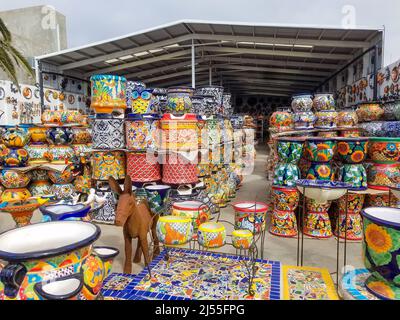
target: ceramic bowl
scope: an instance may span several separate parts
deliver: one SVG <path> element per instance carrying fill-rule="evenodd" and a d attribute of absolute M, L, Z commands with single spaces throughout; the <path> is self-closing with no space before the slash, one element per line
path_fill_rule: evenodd
<path fill-rule="evenodd" d="M 226 237 L 226 229 L 224 225 L 220 223 L 212 222 L 207 222 L 200 225 L 198 231 L 197 235 L 198 237 L 198 241 L 200 245 L 206 248 L 219 248 L 225 245 Z"/>
<path fill-rule="evenodd" d="M 285 138 L 278 138 L 277 141 L 277 153 L 280 160 L 287 163 L 297 163 L 300 159 L 303 151 L 303 147 L 305 140 L 304 138 L 293 138 L 287 137 Z"/>
<path fill-rule="evenodd" d="M 360 104 L 356 111 L 358 117 L 360 122 L 379 121 L 382 117 L 384 113 L 384 111 L 379 103 L 362 103 L 364 104 Z"/>
<path fill-rule="evenodd" d="M 47 128 L 46 135 L 47 142 L 51 145 L 67 145 L 71 144 L 74 139 L 74 136 L 72 128 L 60 127 L 53 127 L 51 128 Z"/>
<path fill-rule="evenodd" d="M 313 107 L 315 111 L 328 111 L 335 110 L 335 106 L 336 106 L 335 100 L 332 93 L 322 93 L 320 94 L 315 94 L 314 96 L 313 103 Z"/>
<path fill-rule="evenodd" d="M 48 181 L 45 180 L 41 181 L 32 181 L 29 186 L 29 192 L 33 195 L 31 196 L 36 197 L 47 196 L 51 194 L 51 186 L 52 184 Z"/>
<path fill-rule="evenodd" d="M 5 147 L 1 150 L 0 155 L 0 162 L 2 162 L 3 166 L 7 168 L 24 167 L 28 166 L 29 155 L 27 151 L 23 148 L 9 148 Z"/>
<path fill-rule="evenodd" d="M 367 181 L 367 172 L 365 168 L 362 164 L 345 164 L 339 169 L 339 173 L 338 177 L 339 181 L 346 182 L 344 183 L 348 183 L 353 187 L 349 189 L 351 190 L 366 190 L 368 186 Z"/>
<path fill-rule="evenodd" d="M 383 108 L 384 112 L 383 119 L 387 121 L 398 120 L 400 120 L 400 100 L 396 100 L 398 101 L 389 101 L 384 103 Z"/>
<path fill-rule="evenodd" d="M 250 230 L 234 230 L 232 233 L 232 243 L 235 248 L 241 250 L 245 249 L 243 250 L 249 249 L 253 241 L 254 236 L 253 235 Z"/>
<path fill-rule="evenodd" d="M 322 129 L 327 129 L 336 128 L 337 126 L 337 121 L 338 113 L 335 111 L 320 111 L 316 113 L 315 112 L 316 120 L 313 127 L 317 128 Z"/>
<path fill-rule="evenodd" d="M 9 202 L 24 201 L 31 197 L 33 197 L 27 188 L 14 188 L 12 189 L 5 189 L 1 196 L 1 202 Z"/>
<path fill-rule="evenodd" d="M 291 106 L 293 111 L 296 112 L 308 112 L 312 110 L 313 103 L 312 96 L 308 94 L 303 94 L 299 95 L 296 95 L 292 97 L 292 101 Z"/>
<path fill-rule="evenodd" d="M 193 234 L 193 230 L 192 219 L 186 217 L 168 216 L 161 216 L 158 220 L 156 229 L 158 238 L 160 242 L 166 245 L 180 245 L 184 244 L 188 242 L 192 239 Z"/>
<path fill-rule="evenodd" d="M 292 211 L 296 210 L 297 207 L 299 202 L 299 194 L 297 188 L 282 187 L 276 186 L 272 186 L 272 198 L 274 206 L 274 210 L 275 209 L 282 211 Z"/>
<path fill-rule="evenodd" d="M 265 230 L 266 220 L 266 216 L 268 209 L 268 204 L 261 202 L 239 202 L 232 205 L 235 212 L 235 229 L 246 229 L 252 231 L 250 232 L 259 233 Z"/>
<path fill-rule="evenodd" d="M 369 151 L 368 153 L 371 160 L 377 163 L 394 163 L 400 160 L 400 138 L 369 138 Z"/>
<path fill-rule="evenodd" d="M 368 167 L 367 173 L 368 179 L 368 187 L 372 189 L 385 190 L 389 190 L 389 187 L 393 187 L 400 183 L 400 163 L 388 164 L 382 164 L 374 163 Z"/>
<path fill-rule="evenodd" d="M 382 136 L 387 137 L 400 137 L 400 121 L 385 121 L 382 126 Z"/>
<path fill-rule="evenodd" d="M 346 128 L 350 128 L 355 126 L 358 125 L 358 117 L 356 111 L 351 109 L 346 109 L 348 110 L 345 110 L 338 112 L 337 122 L 337 126 L 339 127 Z"/>
<path fill-rule="evenodd" d="M 71 163 L 71 160 L 74 154 L 73 150 L 70 146 L 66 145 L 52 145 L 54 146 L 50 146 L 49 155 L 49 160 L 50 160 L 52 164 L 64 164 Z"/>
<path fill-rule="evenodd" d="M 31 175 L 30 172 L 25 173 L 20 171 L 3 169 L 0 173 L 0 183 L 6 188 L 26 188 L 29 183 L 31 179 Z"/>
<path fill-rule="evenodd" d="M 325 203 L 331 200 L 336 200 L 343 196 L 352 185 L 346 183 L 335 181 L 324 181 L 316 180 L 300 179 L 296 182 L 298 190 L 308 198 L 314 199 L 317 203 Z"/>
<path fill-rule="evenodd" d="M 5 130 L 2 134 L 2 140 L 3 142 L 6 147 L 15 148 L 21 148 L 28 144 L 31 138 L 31 134 L 28 129 L 24 128 L 14 127 L 10 127 L 5 129 Z"/>
<path fill-rule="evenodd" d="M 296 112 L 293 117 L 294 119 L 294 128 L 300 130 L 313 129 L 316 118 L 313 112 L 309 111 L 310 112 Z"/>
<path fill-rule="evenodd" d="M 290 112 L 286 111 L 276 111 L 271 115 L 270 120 L 270 128 L 272 132 L 280 132 L 289 131 L 293 129 L 294 127 L 294 121 L 293 116 Z"/>
<path fill-rule="evenodd" d="M 336 150 L 336 139 L 327 138 L 311 137 L 312 138 L 307 138 L 305 146 L 305 153 L 306 157 L 309 161 L 320 162 L 328 162 L 332 160 Z"/>
<path fill-rule="evenodd" d="M 382 121 L 375 121 L 371 122 L 363 123 L 359 124 L 359 127 L 362 129 L 364 136 L 369 137 L 379 137 L 383 135 L 383 128 L 384 122 Z"/>
<path fill-rule="evenodd" d="M 43 221 L 46 222 L 52 221 L 73 220 L 80 220 L 86 217 L 91 209 L 91 207 L 87 205 L 81 204 L 72 205 L 64 204 L 54 204 L 50 205 L 41 206 L 39 209 L 43 215 Z"/>
<path fill-rule="evenodd" d="M 38 143 L 34 143 L 36 144 L 31 144 L 25 147 L 25 149 L 28 153 L 29 157 L 29 165 L 42 164 L 49 162 L 49 146 L 46 144 Z"/>
<path fill-rule="evenodd" d="M 366 157 L 368 148 L 368 138 L 339 138 L 337 144 L 337 152 L 341 160 L 346 163 L 360 163 L 364 161 Z"/>

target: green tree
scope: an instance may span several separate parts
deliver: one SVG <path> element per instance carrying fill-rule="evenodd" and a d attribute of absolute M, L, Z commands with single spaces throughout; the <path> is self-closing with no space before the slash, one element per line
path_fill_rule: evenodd
<path fill-rule="evenodd" d="M 22 67 L 27 73 L 33 77 L 35 76 L 34 72 L 27 60 L 23 56 L 12 44 L 12 37 L 11 33 L 1 18 L 0 19 L 0 69 L 2 69 L 15 84 L 19 85 L 17 77 L 16 67 Z"/>

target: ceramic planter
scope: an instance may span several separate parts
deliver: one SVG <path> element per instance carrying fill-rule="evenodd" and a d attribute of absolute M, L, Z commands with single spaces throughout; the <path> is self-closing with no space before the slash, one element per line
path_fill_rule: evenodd
<path fill-rule="evenodd" d="M 347 214 L 347 226 L 346 223 L 346 213 L 339 213 L 339 223 L 336 227 L 334 231 L 335 236 L 337 236 L 342 239 L 345 239 L 353 241 L 358 241 L 362 240 L 362 221 L 360 213 L 356 213 L 349 211 Z"/>
<path fill-rule="evenodd" d="M 367 154 L 368 146 L 368 138 L 342 138 L 338 139 L 337 146 L 337 151 L 340 158 L 343 162 L 350 164 L 353 163 L 362 163 L 365 159 Z"/>
<path fill-rule="evenodd" d="M 400 120 L 400 101 L 398 100 L 396 101 L 389 101 L 384 103 L 383 108 L 384 111 L 383 120 L 389 121 L 394 120 Z"/>
<path fill-rule="evenodd" d="M 2 209 L 3 212 L 9 213 L 12 217 L 16 224 L 16 228 L 20 228 L 26 226 L 30 224 L 33 213 L 36 209 L 42 205 L 42 203 L 39 203 L 37 199 L 24 199 L 26 200 L 21 200 L 9 201 Z M 0 270 L 0 279 L 4 280 L 4 273 Z M 1 290 L 0 293 L 0 300 L 3 300 L 1 296 Z M 0 284 L 0 291 L 1 289 L 1 282 Z"/>
<path fill-rule="evenodd" d="M 151 185 L 146 185 L 148 186 L 143 185 L 143 186 L 145 190 L 150 207 L 154 213 L 159 213 L 163 209 L 165 204 L 169 199 L 170 195 L 171 187 L 167 185 L 160 185 L 155 184 Z"/>
<path fill-rule="evenodd" d="M 222 110 L 223 108 L 223 98 L 224 88 L 221 86 L 202 86 L 204 87 L 200 87 L 196 88 L 196 95 L 211 96 L 213 97 L 207 101 L 207 109 L 211 112 L 209 113 L 207 112 L 208 116 L 210 114 L 223 114 Z"/>
<path fill-rule="evenodd" d="M 43 124 L 46 125 L 60 125 L 61 123 L 61 111 L 55 110 L 45 110 L 42 114 L 41 119 Z"/>
<path fill-rule="evenodd" d="M 291 104 L 293 111 L 297 113 L 302 112 L 308 112 L 312 110 L 313 103 L 312 96 L 308 94 L 303 94 L 301 95 L 296 95 L 292 97 L 292 102 Z"/>
<path fill-rule="evenodd" d="M 76 128 L 72 128 L 73 135 L 73 139 L 72 144 L 87 144 L 92 142 L 92 137 L 90 132 L 88 128 L 82 127 L 74 127 Z"/>
<path fill-rule="evenodd" d="M 136 92 L 134 95 L 134 91 L 136 91 L 147 88 L 146 87 L 146 84 L 142 82 L 138 81 L 127 81 L 126 90 L 126 96 L 127 108 L 130 109 L 132 108 L 132 104 L 133 96 L 138 96 L 138 94 Z"/>
<path fill-rule="evenodd" d="M 31 143 L 46 143 L 46 130 L 48 130 L 44 127 L 32 127 L 28 129 L 31 135 Z"/>
<path fill-rule="evenodd" d="M 342 130 L 340 131 L 340 135 L 341 137 L 350 138 L 361 137 L 361 134 L 359 129 L 349 129 L 347 130 Z"/>
<path fill-rule="evenodd" d="M 4 144 L 6 147 L 15 148 L 21 148 L 28 144 L 31 138 L 31 133 L 27 130 L 29 129 L 15 127 L 17 128 L 8 128 L 3 132 L 2 136 L 2 140 Z"/>
<path fill-rule="evenodd" d="M 1 202 L 9 202 L 24 201 L 31 197 L 33 197 L 27 188 L 14 188 L 12 189 L 5 189 L 1 196 Z"/>
<path fill-rule="evenodd" d="M 338 135 L 337 131 L 331 131 L 327 132 L 323 131 L 324 132 L 318 132 L 317 136 L 319 137 L 326 138 L 334 138 L 338 137 Z"/>
<path fill-rule="evenodd" d="M 321 202 L 321 203 L 311 198 L 306 198 L 306 210 L 309 212 L 319 213 L 323 212 L 327 213 L 331 206 L 332 201 Z"/>
<path fill-rule="evenodd" d="M 371 160 L 377 163 L 394 163 L 400 160 L 400 138 L 370 138 L 369 154 Z"/>
<path fill-rule="evenodd" d="M 172 114 L 179 115 L 192 112 L 192 101 L 191 99 L 194 93 L 194 89 L 187 87 L 172 87 L 167 89 L 168 100 L 166 108 L 167 108 L 167 112 Z"/>
<path fill-rule="evenodd" d="M 362 103 L 364 104 L 360 104 L 356 111 L 359 121 L 362 122 L 376 121 L 380 120 L 384 113 L 384 111 L 379 103 Z"/>
<path fill-rule="evenodd" d="M 281 211 L 295 211 L 298 205 L 299 201 L 299 193 L 297 189 L 298 188 L 290 188 L 286 187 L 272 186 L 272 198 L 274 206 L 274 209 Z"/>
<path fill-rule="evenodd" d="M 285 237 L 293 237 L 297 236 L 298 232 L 297 227 L 296 216 L 293 211 L 281 211 L 275 209 L 271 216 L 271 222 L 269 230 L 270 233 L 276 236 Z"/>
<path fill-rule="evenodd" d="M 92 137 L 93 143 L 92 145 L 93 149 L 99 149 L 106 150 L 124 148 L 125 146 L 124 121 L 125 119 L 113 118 L 106 114 L 97 114 L 93 122 Z"/>
<path fill-rule="evenodd" d="M 223 96 L 223 112 L 222 114 L 227 117 L 231 116 L 233 114 L 233 110 L 231 102 L 232 95 L 228 93 L 224 93 Z"/>
<path fill-rule="evenodd" d="M 294 129 L 301 130 L 313 129 L 316 118 L 313 112 L 297 112 L 293 114 L 294 124 Z"/>
<path fill-rule="evenodd" d="M 306 179 L 313 180 L 333 181 L 335 180 L 335 176 L 334 171 L 330 163 L 311 162 L 310 166 L 307 172 Z"/>
<path fill-rule="evenodd" d="M 296 182 L 300 177 L 300 171 L 297 165 L 289 163 L 278 163 L 275 168 L 274 172 L 274 176 L 273 185 L 279 186 L 283 186 L 292 187 L 296 186 Z"/>
<path fill-rule="evenodd" d="M 92 187 L 92 183 L 91 172 L 88 165 L 86 166 L 85 166 L 83 174 L 76 177 L 74 183 L 75 190 L 80 193 L 84 193 L 89 194 Z"/>
<path fill-rule="evenodd" d="M 72 128 L 62 127 L 54 127 L 50 128 L 47 128 L 46 132 L 46 136 L 47 142 L 51 145 L 67 145 L 71 144 L 74 139 L 74 136 Z"/>
<path fill-rule="evenodd" d="M 163 88 L 154 88 L 154 89 L 150 103 L 154 111 L 152 112 L 164 113 L 166 112 L 167 98 L 167 89 Z"/>
<path fill-rule="evenodd" d="M 137 87 L 131 92 L 130 101 L 130 105 L 127 106 L 132 108 L 132 113 L 134 114 L 148 114 L 155 113 L 158 111 L 154 108 L 156 106 L 151 103 L 153 96 L 153 89 L 141 87 Z"/>
<path fill-rule="evenodd" d="M 158 150 L 159 141 L 159 116 L 154 114 L 155 115 L 141 115 L 129 114 L 125 122 L 125 131 L 126 145 L 127 149 L 134 151 Z"/>
<path fill-rule="evenodd" d="M 316 118 L 314 125 L 315 128 L 326 129 L 336 128 L 337 126 L 337 119 L 338 115 L 336 111 L 320 111 L 315 114 Z"/>
<path fill-rule="evenodd" d="M 50 150 L 48 145 L 40 143 L 41 144 L 31 144 L 25 147 L 25 149 L 28 153 L 29 157 L 29 161 L 28 163 L 29 165 L 40 164 L 48 163 L 49 161 L 49 152 Z"/>
<path fill-rule="evenodd" d="M 294 123 L 293 114 L 287 111 L 281 110 L 282 111 L 277 111 L 272 114 L 270 118 L 270 130 L 272 130 L 272 132 L 280 132 L 289 131 L 293 130 L 294 126 Z"/>
<path fill-rule="evenodd" d="M 91 144 L 74 144 L 71 146 L 75 156 L 80 157 L 88 156 L 91 152 L 92 154 L 92 149 Z"/>
<path fill-rule="evenodd" d="M 344 164 L 339 170 L 339 174 L 338 179 L 343 182 L 348 183 L 352 186 L 351 190 L 363 190 L 367 189 L 367 172 L 365 168 L 362 164 Z"/>
<path fill-rule="evenodd" d="M 400 163 L 388 164 L 383 164 L 373 163 L 368 169 L 368 187 L 374 189 L 384 190 L 388 190 L 392 186 L 396 186 L 400 181 Z"/>
<path fill-rule="evenodd" d="M 192 114 L 187 114 L 183 116 L 177 117 L 171 114 L 165 114 L 161 120 L 161 149 L 166 150 L 174 150 L 181 149 L 198 150 L 198 127 L 197 125 L 198 121 L 196 115 Z"/>
<path fill-rule="evenodd" d="M 347 211 L 350 212 L 360 214 L 364 204 L 365 198 L 365 194 L 348 193 L 347 200 Z M 342 214 L 346 212 L 346 197 L 344 196 L 339 199 L 338 204 L 339 202 L 339 210 Z"/>
<path fill-rule="evenodd" d="M 375 121 L 377 122 L 372 122 L 362 123 L 358 126 L 363 130 L 364 136 L 371 137 L 378 137 L 383 135 L 383 126 L 384 122 L 380 121 Z"/>
<path fill-rule="evenodd" d="M 197 232 L 200 225 L 210 220 L 211 216 L 210 215 L 210 211 L 207 205 L 199 201 L 188 200 L 190 201 L 177 202 L 173 203 L 172 208 L 172 215 L 177 216 L 186 217 L 191 219 L 194 231 Z"/>
<path fill-rule="evenodd" d="M 53 204 L 40 207 L 40 211 L 43 216 L 43 222 L 58 221 L 68 220 L 73 221 L 79 221 L 85 218 L 88 214 L 91 208 L 90 206 L 82 204 L 71 205 L 65 204 Z"/>
<path fill-rule="evenodd" d="M 335 100 L 332 93 L 323 93 L 321 94 L 315 94 L 313 101 L 313 108 L 317 111 L 328 111 L 335 110 L 335 106 L 336 106 Z"/>
<path fill-rule="evenodd" d="M 97 113 L 111 113 L 115 109 L 126 109 L 126 79 L 122 77 L 110 75 L 95 75 L 90 78 L 91 84 L 91 91 L 92 95 L 91 100 L 91 106 L 95 111 Z"/>
<path fill-rule="evenodd" d="M 368 194 L 366 197 L 366 203 L 365 207 L 389 207 L 400 208 L 400 201 L 393 196 L 391 196 L 389 205 L 389 194 Z"/>
<path fill-rule="evenodd" d="M 196 169 L 196 164 L 192 163 L 186 159 L 185 159 L 178 154 L 174 155 L 167 155 L 163 167 L 163 172 L 162 179 L 163 183 L 174 185 L 187 184 L 194 184 L 198 182 L 197 170 Z"/>
<path fill-rule="evenodd" d="M 212 222 L 207 222 L 200 225 L 197 233 L 198 241 L 200 245 L 206 248 L 218 248 L 222 247 L 225 243 L 226 239 L 226 230 L 224 225 L 220 223 Z"/>
<path fill-rule="evenodd" d="M 160 165 L 157 161 L 157 158 L 150 157 L 152 156 L 147 157 L 146 153 L 142 153 L 129 152 L 127 155 L 127 173 L 131 178 L 133 182 L 141 183 L 157 181 L 161 180 L 161 169 Z"/>
<path fill-rule="evenodd" d="M 232 233 L 232 244 L 236 249 L 241 250 L 245 250 L 249 249 L 253 242 L 254 237 L 252 233 L 248 230 L 234 230 Z"/>
<path fill-rule="evenodd" d="M 56 199 L 60 200 L 64 200 L 71 199 L 74 194 L 76 191 L 74 185 L 70 183 L 66 184 L 53 184 L 50 189 L 50 193 L 56 197 Z"/>
<path fill-rule="evenodd" d="M 268 205 L 264 203 L 260 202 L 239 202 L 232 205 L 235 211 L 235 229 L 244 229 L 249 230 L 254 233 L 259 233 L 265 230 L 266 220 L 266 216 L 268 209 Z"/>
<path fill-rule="evenodd" d="M 217 117 L 213 116 L 205 119 L 206 123 L 205 130 L 201 130 L 201 146 L 205 148 L 211 147 L 209 148 L 211 149 L 212 148 L 220 145 L 222 141 L 222 135 L 221 128 L 218 121 Z"/>
<path fill-rule="evenodd" d="M 39 197 L 49 195 L 51 194 L 51 184 L 49 181 L 45 180 L 43 181 L 33 181 L 29 186 L 29 191 L 32 195 L 34 197 Z"/>
<path fill-rule="evenodd" d="M 308 236 L 315 238 L 330 238 L 332 235 L 332 229 L 330 220 L 327 212 L 307 212 L 304 218 L 305 220 L 303 233 Z"/>
<path fill-rule="evenodd" d="M 83 115 L 77 110 L 65 110 L 61 111 L 61 121 L 63 124 L 72 125 L 78 125 L 82 124 L 83 120 Z"/>
<path fill-rule="evenodd" d="M 3 169 L 0 173 L 0 183 L 6 188 L 26 188 L 29 183 L 31 179 L 31 175 L 30 172 L 24 173 L 20 171 L 11 170 Z"/>
<path fill-rule="evenodd" d="M 381 136 L 388 137 L 400 137 L 400 121 L 387 121 L 383 123 L 382 127 L 383 131 L 381 132 Z"/>
<path fill-rule="evenodd" d="M 48 171 L 48 175 L 51 181 L 55 184 L 66 184 L 71 183 L 74 179 L 74 171 L 73 173 L 74 166 L 69 164 L 63 172 L 50 170 Z"/>
<path fill-rule="evenodd" d="M 345 110 L 338 112 L 337 122 L 337 126 L 339 127 L 346 128 L 350 128 L 355 126 L 358 125 L 358 117 L 356 111 L 351 109 L 346 109 L 348 110 Z"/>
<path fill-rule="evenodd" d="M 363 253 L 364 263 L 367 269 L 371 272 L 371 276 L 367 279 L 365 284 L 368 290 L 377 296 L 382 299 L 400 300 L 400 292 L 398 284 L 400 271 L 398 262 L 400 251 L 400 239 L 399 234 L 400 230 L 399 209 L 387 208 L 380 208 L 372 207 L 364 209 L 362 213 L 363 217 Z"/>
<path fill-rule="evenodd" d="M 0 152 L 0 162 L 2 162 L 3 166 L 7 168 L 25 167 L 28 165 L 29 155 L 27 151 L 23 148 L 10 148 L 4 147 Z"/>
<path fill-rule="evenodd" d="M 280 160 L 281 161 L 289 163 L 294 163 L 296 164 L 300 160 L 303 150 L 304 141 L 306 141 L 302 138 L 278 138 L 277 141 L 277 153 Z"/>
<path fill-rule="evenodd" d="M 124 152 L 120 151 L 94 151 L 92 158 L 92 178 L 96 180 L 100 180 L 107 181 L 110 176 L 117 180 L 124 179 L 126 175 L 126 161 Z M 128 167 L 129 170 L 129 164 Z"/>
<path fill-rule="evenodd" d="M 209 163 L 205 163 L 207 164 L 197 164 L 197 176 L 200 177 L 205 177 L 210 176 L 211 172 L 211 169 Z"/>
<path fill-rule="evenodd" d="M 162 216 L 158 218 L 156 230 L 158 238 L 160 242 L 168 246 L 185 244 L 191 240 L 193 235 L 193 230 L 192 221 L 190 218 L 173 216 Z"/>
<path fill-rule="evenodd" d="M 305 146 L 305 154 L 306 158 L 310 161 L 319 162 L 327 162 L 331 161 L 335 153 L 336 149 L 336 140 L 328 138 L 320 138 L 317 137 L 313 138 L 307 138 Z"/>
<path fill-rule="evenodd" d="M 43 169 L 35 169 L 30 171 L 31 175 L 31 181 L 43 181 L 48 180 L 48 171 Z"/>
<path fill-rule="evenodd" d="M 48 157 L 51 163 L 54 164 L 64 164 L 71 163 L 71 158 L 73 157 L 74 153 L 73 149 L 70 146 L 66 145 L 54 145 L 49 147 L 49 153 Z"/>

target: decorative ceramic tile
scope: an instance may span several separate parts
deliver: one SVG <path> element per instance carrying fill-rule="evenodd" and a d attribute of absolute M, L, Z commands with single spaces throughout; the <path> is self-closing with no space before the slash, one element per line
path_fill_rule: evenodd
<path fill-rule="evenodd" d="M 280 300 L 280 262 L 261 260 L 257 260 L 256 264 L 257 270 L 253 285 L 255 293 L 254 297 L 248 296 L 248 275 L 246 270 L 244 258 L 239 256 L 193 250 L 179 249 L 168 249 L 169 261 L 165 261 L 166 249 L 151 262 L 151 279 L 146 268 L 127 285 L 129 275 L 113 274 L 105 284 L 102 292 L 105 297 L 112 297 L 130 299 L 139 296 L 150 299 L 165 300 L 233 300 L 249 299 L 266 300 Z"/>
<path fill-rule="evenodd" d="M 330 275 L 328 269 L 310 267 L 282 266 L 283 282 L 283 298 L 286 300 L 337 300 L 339 299 L 334 285 Z"/>
<path fill-rule="evenodd" d="M 342 284 L 343 298 L 346 300 L 379 300 L 378 298 L 367 290 L 365 286 L 365 282 L 370 275 L 370 272 L 366 269 L 355 269 L 355 270 L 348 272 L 343 276 L 342 280 Z"/>

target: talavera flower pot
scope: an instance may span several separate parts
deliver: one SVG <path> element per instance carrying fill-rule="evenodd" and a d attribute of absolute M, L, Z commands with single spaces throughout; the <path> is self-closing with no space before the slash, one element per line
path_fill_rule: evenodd
<path fill-rule="evenodd" d="M 93 142 L 92 147 L 95 149 L 100 149 L 105 150 L 125 148 L 124 122 L 124 119 L 114 118 L 107 114 L 97 114 L 93 122 L 92 137 Z"/>
<path fill-rule="evenodd" d="M 327 162 L 331 161 L 335 153 L 336 149 L 336 140 L 332 138 L 324 138 L 315 137 L 311 138 L 307 138 L 305 146 L 305 153 L 306 157 L 309 161 L 320 162 Z"/>
<path fill-rule="evenodd" d="M 0 183 L 6 188 L 26 188 L 29 183 L 31 179 L 31 175 L 30 172 L 25 173 L 20 171 L 3 169 L 0 173 Z"/>
<path fill-rule="evenodd" d="M 97 113 L 112 113 L 113 110 L 118 109 L 126 109 L 126 78 L 117 76 L 109 75 L 95 75 L 90 78 L 91 84 L 91 94 L 92 92 L 91 106 L 95 111 Z"/>
<path fill-rule="evenodd" d="M 293 237 L 297 236 L 298 232 L 297 227 L 296 216 L 293 211 L 282 211 L 274 209 L 271 218 L 271 224 L 269 230 L 270 233 L 277 236 L 286 237 Z"/>
<path fill-rule="evenodd" d="M 369 141 L 370 146 L 368 154 L 373 162 L 380 163 L 393 163 L 397 162 L 400 158 L 400 138 L 390 138 L 387 137 L 383 138 L 370 138 Z"/>
<path fill-rule="evenodd" d="M 292 97 L 292 101 L 291 105 L 294 112 L 308 112 L 312 110 L 313 103 L 312 96 L 308 94 L 302 94 L 300 95 L 296 95 Z"/>
<path fill-rule="evenodd" d="M 300 171 L 297 165 L 290 163 L 278 163 L 275 168 L 274 175 L 273 185 L 279 186 L 283 186 L 292 187 L 296 186 L 296 182 L 300 177 Z"/>
<path fill-rule="evenodd" d="M 335 176 L 334 171 L 331 164 L 330 163 L 318 162 L 311 162 L 311 163 L 307 172 L 306 179 L 313 180 L 335 181 Z"/>
<path fill-rule="evenodd" d="M 168 89 L 167 93 L 168 95 L 168 100 L 166 108 L 167 108 L 167 112 L 172 114 L 179 115 L 192 112 L 192 101 L 191 99 L 194 93 L 194 89 L 187 87 L 173 87 Z"/>
<path fill-rule="evenodd" d="M 344 164 L 339 170 L 339 174 L 338 179 L 343 182 L 348 183 L 352 186 L 351 190 L 366 190 L 368 186 L 367 179 L 367 172 L 365 168 L 362 164 Z"/>
<path fill-rule="evenodd" d="M 368 148 L 368 138 L 338 138 L 337 148 L 338 154 L 341 160 L 346 163 L 360 163 L 364 161 L 366 157 Z"/>

